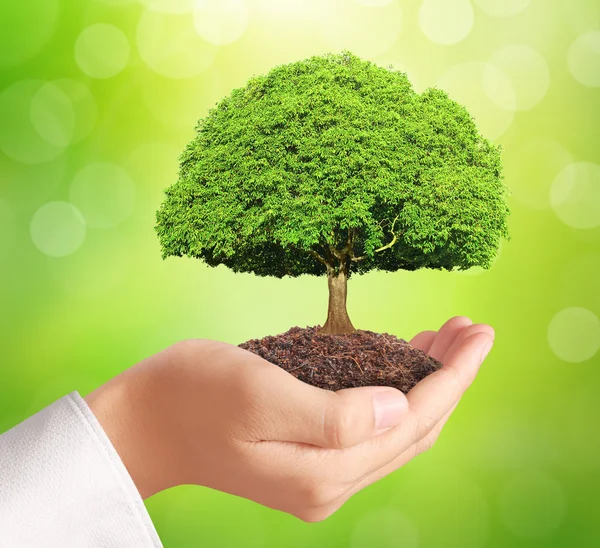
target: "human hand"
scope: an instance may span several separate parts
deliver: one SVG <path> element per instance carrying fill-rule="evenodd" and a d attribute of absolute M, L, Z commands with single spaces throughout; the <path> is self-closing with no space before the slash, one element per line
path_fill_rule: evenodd
<path fill-rule="evenodd" d="M 456 317 L 445 323 L 438 332 L 425 331 L 410 342 L 443 363 L 443 367 L 416 385 L 406 396 L 394 388 L 366 387 L 331 392 L 307 385 L 273 364 L 237 346 L 205 339 L 180 342 L 127 370 L 85 398 L 117 450 L 143 497 L 180 484 L 197 484 L 241 496 L 294 515 L 306 521 L 320 521 L 333 513 L 353 494 L 396 469 L 432 445 L 467 387 L 471 384 L 493 340 L 493 328 L 483 324 L 473 324 L 468 318 Z"/>

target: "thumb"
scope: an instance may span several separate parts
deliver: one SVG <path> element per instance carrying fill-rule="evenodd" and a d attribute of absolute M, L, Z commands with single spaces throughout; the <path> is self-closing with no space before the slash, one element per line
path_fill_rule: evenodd
<path fill-rule="evenodd" d="M 364 442 L 383 431 L 398 425 L 408 412 L 408 401 L 404 394 L 395 388 L 374 386 L 345 389 L 335 392 L 320 389 L 293 379 L 302 386 L 294 386 L 293 394 L 289 394 L 286 403 L 287 412 L 281 424 L 282 427 L 277 434 L 286 441 L 302 442 L 326 448 L 337 449 L 347 448 Z M 291 414 L 290 407 L 294 408 Z"/>

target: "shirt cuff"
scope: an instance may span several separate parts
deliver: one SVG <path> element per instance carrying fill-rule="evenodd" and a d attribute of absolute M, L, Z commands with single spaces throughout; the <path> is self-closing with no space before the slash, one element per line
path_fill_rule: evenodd
<path fill-rule="evenodd" d="M 140 494 L 115 449 L 96 418 L 78 392 L 71 392 L 0 436 L 0 547 L 91 548 L 125 546 L 132 548 L 163 548 Z"/>

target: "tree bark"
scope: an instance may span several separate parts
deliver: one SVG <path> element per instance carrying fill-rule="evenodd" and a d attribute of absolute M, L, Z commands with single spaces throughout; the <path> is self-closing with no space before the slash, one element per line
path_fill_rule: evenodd
<path fill-rule="evenodd" d="M 319 330 L 318 334 L 338 334 L 351 333 L 356 331 L 349 318 L 346 307 L 347 287 L 347 273 L 342 268 L 336 276 L 332 270 L 328 274 L 328 278 L 329 298 L 327 319 L 323 327 Z"/>

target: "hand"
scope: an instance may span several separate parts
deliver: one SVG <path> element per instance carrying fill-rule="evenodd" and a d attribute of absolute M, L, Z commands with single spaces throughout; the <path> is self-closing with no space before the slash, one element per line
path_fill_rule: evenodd
<path fill-rule="evenodd" d="M 493 328 L 457 316 L 444 324 L 438 332 L 428 331 L 419 334 L 410 342 L 443 363 L 443 367 L 416 385 L 407 396 L 390 387 L 363 387 L 332 392 L 309 386 L 273 364 L 237 346 L 205 339 L 180 342 L 127 370 L 84 398 L 109 436 L 144 499 L 159 491 L 181 484 L 197 484 L 241 496 L 294 515 L 306 521 L 320 521 L 333 513 L 354 493 L 391 472 L 433 445 L 443 426 L 474 378 L 493 341 Z"/>

